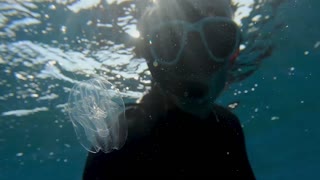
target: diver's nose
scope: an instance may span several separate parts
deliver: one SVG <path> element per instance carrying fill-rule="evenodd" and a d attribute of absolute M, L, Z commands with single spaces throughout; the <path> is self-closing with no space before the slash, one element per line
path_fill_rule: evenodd
<path fill-rule="evenodd" d="M 215 70 L 217 66 L 214 62 L 210 57 L 208 50 L 205 46 L 204 42 L 203 42 L 199 33 L 197 32 L 189 32 L 187 38 L 186 43 L 183 51 L 181 55 L 181 62 L 185 72 L 188 73 L 197 73 L 197 74 L 201 73 L 206 74 L 210 74 L 215 71 Z"/>
<path fill-rule="evenodd" d="M 191 59 L 191 58 L 195 59 L 193 58 L 197 57 L 206 55 L 206 49 L 204 43 L 202 42 L 200 34 L 197 32 L 189 32 L 187 35 L 186 43 L 185 46 L 184 51 L 183 53 L 187 55 L 185 58 L 187 57 Z"/>

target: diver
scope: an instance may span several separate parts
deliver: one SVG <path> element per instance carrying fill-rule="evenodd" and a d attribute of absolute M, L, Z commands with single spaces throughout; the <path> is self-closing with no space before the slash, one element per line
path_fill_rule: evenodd
<path fill-rule="evenodd" d="M 147 9 L 139 21 L 138 26 L 141 35 L 137 44 L 136 51 L 137 55 L 145 58 L 153 79 L 152 88 L 136 104 L 128 105 L 125 114 L 128 121 L 128 139 L 123 147 L 110 153 L 99 152 L 95 154 L 89 153 L 83 174 L 83 179 L 105 179 L 116 176 L 199 176 L 230 177 L 236 179 L 255 179 L 246 151 L 245 140 L 242 128 L 238 118 L 227 109 L 214 103 L 216 99 L 227 85 L 227 73 L 239 52 L 240 38 L 240 32 L 233 20 L 233 11 L 229 0 L 160 0 L 154 2 L 153 6 Z"/>

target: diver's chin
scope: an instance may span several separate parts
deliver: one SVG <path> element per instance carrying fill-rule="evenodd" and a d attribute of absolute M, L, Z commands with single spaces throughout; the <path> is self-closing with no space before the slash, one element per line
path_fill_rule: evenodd
<path fill-rule="evenodd" d="M 188 80 L 182 79 L 176 80 L 173 78 L 170 82 L 164 83 L 162 83 L 167 85 L 163 88 L 167 90 L 165 91 L 175 105 L 177 107 L 183 111 L 200 118 L 202 119 L 207 118 L 212 111 L 213 103 L 211 98 L 209 98 L 211 93 L 210 92 L 210 87 L 208 83 L 197 81 Z"/>
<path fill-rule="evenodd" d="M 181 79 L 173 77 L 166 82 L 160 83 L 165 86 L 162 87 L 169 96 L 173 100 L 174 104 L 178 107 L 183 111 L 203 119 L 208 117 L 211 113 L 214 106 L 214 102 L 225 86 L 226 78 L 226 71 L 220 71 L 217 72 L 210 77 L 204 78 L 202 80 L 198 79 Z"/>
<path fill-rule="evenodd" d="M 202 98 L 192 98 L 184 97 L 180 98 L 176 96 L 172 95 L 173 102 L 175 103 L 177 107 L 183 111 L 193 115 L 201 119 L 204 119 L 208 117 L 212 111 L 213 106 L 213 102 L 210 101 L 209 98 L 204 97 Z"/>

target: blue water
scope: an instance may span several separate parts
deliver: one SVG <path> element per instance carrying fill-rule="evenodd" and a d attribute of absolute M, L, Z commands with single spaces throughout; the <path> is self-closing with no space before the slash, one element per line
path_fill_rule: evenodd
<path fill-rule="evenodd" d="M 128 3 L 109 3 L 114 1 L 90 1 L 94 6 L 87 5 L 80 6 L 75 2 L 70 1 L 17 3 L 9 1 L 0 3 L 0 179 L 80 179 L 87 153 L 78 142 L 65 108 L 70 88 L 80 81 L 97 75 L 104 76 L 117 86 L 122 93 L 126 102 L 134 101 L 150 88 L 150 74 L 143 59 L 134 58 L 132 43 L 135 18 L 139 13 L 133 10 L 143 5 L 143 1 Z M 320 0 L 265 0 L 255 4 L 261 6 L 250 10 L 249 16 L 241 18 L 245 47 L 238 61 L 238 68 L 242 69 L 233 77 L 234 82 L 216 102 L 227 107 L 235 106 L 232 110 L 241 120 L 245 134 L 249 158 L 257 179 L 319 179 L 320 161 L 320 125 L 319 121 L 320 109 L 320 87 L 318 78 L 320 77 L 320 32 L 319 15 Z M 260 20 L 253 22 L 251 18 L 261 15 Z M 250 77 L 244 72 L 251 72 Z"/>

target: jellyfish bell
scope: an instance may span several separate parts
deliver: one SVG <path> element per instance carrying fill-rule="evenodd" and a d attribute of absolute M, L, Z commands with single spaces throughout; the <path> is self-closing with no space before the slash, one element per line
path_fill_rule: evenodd
<path fill-rule="evenodd" d="M 109 81 L 101 78 L 94 78 L 79 83 L 74 86 L 69 94 L 68 105 L 68 113 L 76 133 L 77 138 L 83 147 L 88 151 L 94 153 L 101 151 L 108 153 L 114 150 L 120 149 L 125 144 L 127 137 L 127 123 L 125 117 L 125 107 L 124 102 L 120 93 Z"/>

